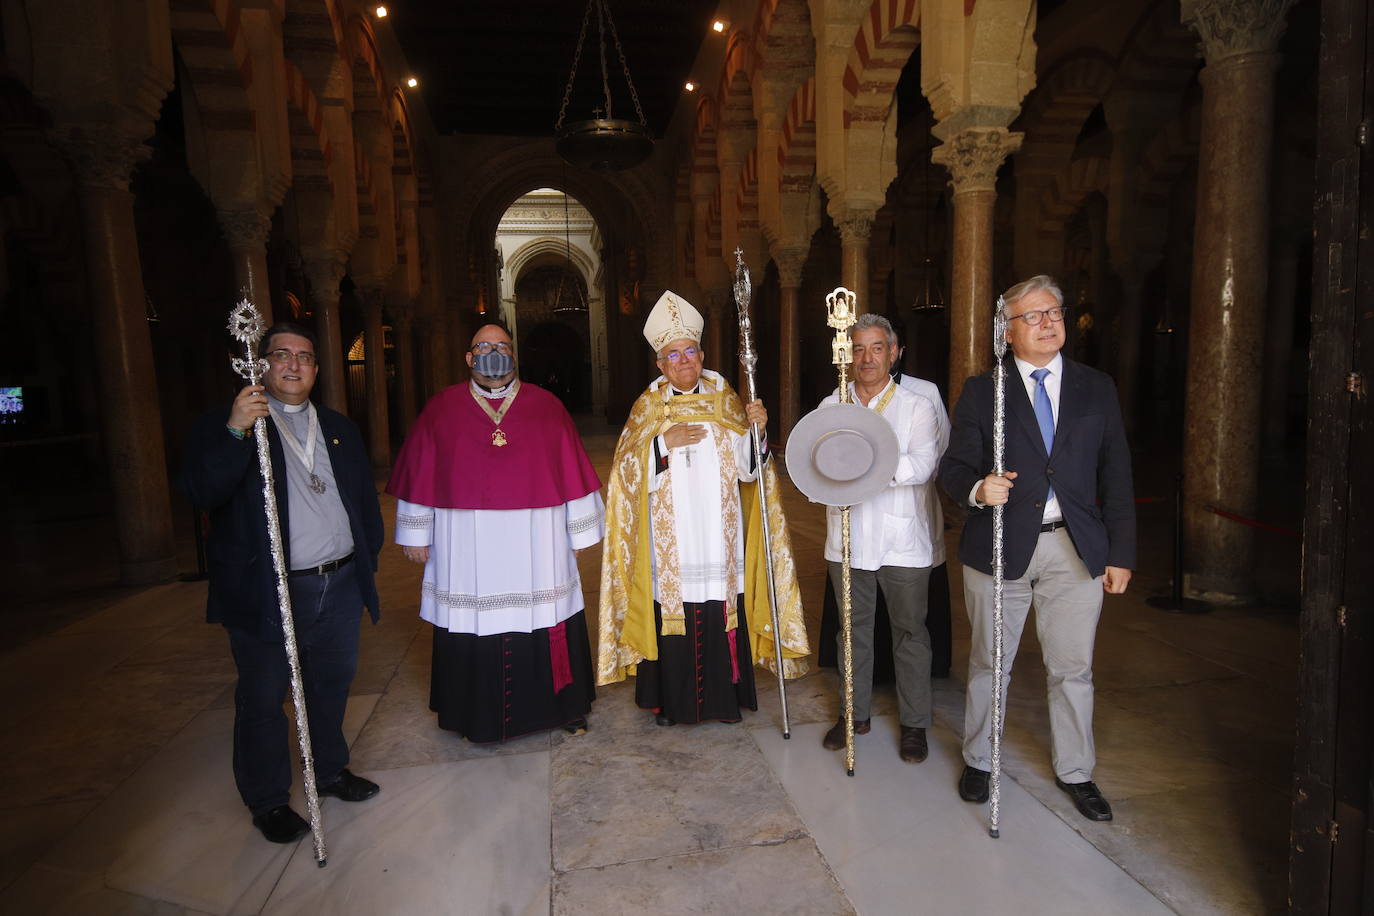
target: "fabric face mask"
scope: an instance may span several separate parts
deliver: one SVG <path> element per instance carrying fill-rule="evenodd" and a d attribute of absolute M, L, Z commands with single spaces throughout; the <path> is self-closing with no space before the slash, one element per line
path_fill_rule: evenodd
<path fill-rule="evenodd" d="M 503 377 L 511 372 L 514 367 L 514 360 L 512 355 L 494 350 L 490 352 L 475 354 L 473 358 L 473 368 L 476 373 L 487 378 L 495 379 Z"/>

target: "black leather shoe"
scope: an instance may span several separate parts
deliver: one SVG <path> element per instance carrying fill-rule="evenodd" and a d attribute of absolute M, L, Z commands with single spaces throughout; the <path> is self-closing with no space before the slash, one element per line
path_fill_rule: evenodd
<path fill-rule="evenodd" d="M 899 749 L 900 756 L 903 761 L 910 763 L 920 763 L 927 759 L 928 753 L 928 746 L 925 728 L 901 726 L 901 735 Z"/>
<path fill-rule="evenodd" d="M 254 825 L 268 841 L 280 844 L 287 844 L 293 842 L 308 833 L 310 829 L 308 823 L 298 814 L 287 805 L 280 805 L 260 814 L 253 816 L 252 820 Z"/>
<path fill-rule="evenodd" d="M 961 775 L 958 787 L 960 798 L 967 802 L 978 803 L 988 802 L 989 794 L 990 772 L 966 765 Z"/>
<path fill-rule="evenodd" d="M 1067 784 L 1056 778 L 1055 782 L 1058 787 L 1070 796 L 1078 810 L 1085 818 L 1095 821 L 1111 821 L 1113 817 L 1111 807 L 1093 781 L 1079 783 Z"/>
<path fill-rule="evenodd" d="M 825 735 L 823 741 L 823 747 L 830 750 L 837 750 L 845 747 L 846 743 L 845 736 L 845 721 L 842 717 Z M 854 724 L 854 735 L 868 734 L 871 729 L 871 719 L 860 720 L 855 719 Z"/>
<path fill-rule="evenodd" d="M 332 796 L 348 802 L 360 802 L 371 798 L 378 794 L 379 786 L 371 781 L 355 775 L 346 768 L 340 771 L 339 775 L 331 784 L 318 786 L 317 793 L 321 796 Z"/>
<path fill-rule="evenodd" d="M 676 725 L 676 720 L 660 712 L 655 715 L 655 725 L 662 727 L 668 727 Z"/>
<path fill-rule="evenodd" d="M 585 717 L 581 717 L 568 723 L 563 726 L 564 731 L 573 736 L 584 734 L 588 731 L 588 724 Z"/>

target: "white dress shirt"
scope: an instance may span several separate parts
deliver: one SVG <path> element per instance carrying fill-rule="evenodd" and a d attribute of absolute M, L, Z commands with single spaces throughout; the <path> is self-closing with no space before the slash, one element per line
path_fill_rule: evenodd
<path fill-rule="evenodd" d="M 942 451 L 936 410 L 929 400 L 889 381 L 889 386 L 864 405 L 855 397 L 855 404 L 875 410 L 891 388 L 892 395 L 881 415 L 895 431 L 900 451 L 896 470 L 887 488 L 869 500 L 851 508 L 851 567 L 874 571 L 884 566 L 923 568 L 935 565 L 934 540 L 943 538 L 943 531 L 932 531 L 932 520 L 926 508 Z M 839 507 L 828 507 L 825 559 L 840 562 L 843 556 Z M 838 403 L 838 392 L 827 397 L 821 404 Z"/>

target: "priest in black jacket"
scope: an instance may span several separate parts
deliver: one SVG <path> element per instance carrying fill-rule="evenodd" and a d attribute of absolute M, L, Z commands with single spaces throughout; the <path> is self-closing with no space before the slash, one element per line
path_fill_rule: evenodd
<path fill-rule="evenodd" d="M 379 611 L 374 575 L 384 534 L 376 488 L 358 427 L 345 416 L 308 400 L 319 371 L 314 335 L 303 327 L 279 323 L 267 331 L 260 349 L 268 364 L 262 385 L 244 386 L 229 409 L 209 412 L 194 426 L 183 481 L 195 505 L 210 512 L 208 621 L 225 626 L 237 670 L 233 762 L 236 785 L 258 828 L 271 842 L 290 843 L 309 831 L 306 821 L 288 805 L 292 779 L 288 723 L 282 707 L 290 682 L 264 510 L 263 485 L 253 435 L 254 419 L 264 416 L 268 438 L 319 794 L 358 802 L 378 794 L 377 785 L 347 770 L 349 751 L 341 730 L 349 688 L 356 669 L 361 613 L 366 606 L 375 624 Z"/>
<path fill-rule="evenodd" d="M 1080 813 L 1091 820 L 1111 820 L 1111 807 L 1094 782 L 1092 655 L 1104 593 L 1124 593 L 1136 560 L 1135 516 L 1130 457 L 1114 383 L 1106 374 L 1063 357 L 1066 316 L 1062 293 L 1051 277 L 1036 275 L 1004 293 L 1010 354 L 1006 360 L 1005 476 L 992 475 L 993 383 L 991 371 L 969 379 L 955 408 L 950 443 L 940 466 L 940 481 L 949 496 L 969 509 L 959 551 L 971 632 L 960 797 L 969 802 L 987 800 L 990 768 L 993 611 L 992 568 L 992 506 L 1004 505 L 1004 692 L 1024 624 L 1033 603 L 1046 672 L 1056 784 L 1072 798 Z"/>

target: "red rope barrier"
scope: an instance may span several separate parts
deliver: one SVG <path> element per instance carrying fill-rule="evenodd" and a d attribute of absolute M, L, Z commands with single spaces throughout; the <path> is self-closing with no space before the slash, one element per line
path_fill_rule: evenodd
<path fill-rule="evenodd" d="M 1204 505 L 1205 510 L 1222 517 L 1259 529 L 1296 537 L 1300 536 L 1298 531 L 1253 520 L 1209 505 Z"/>

